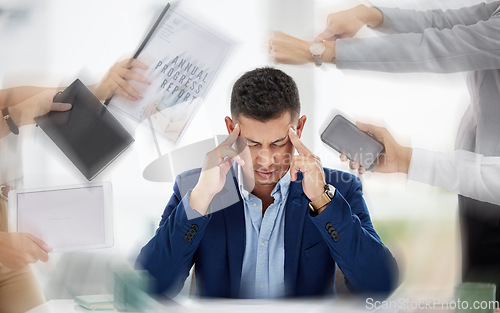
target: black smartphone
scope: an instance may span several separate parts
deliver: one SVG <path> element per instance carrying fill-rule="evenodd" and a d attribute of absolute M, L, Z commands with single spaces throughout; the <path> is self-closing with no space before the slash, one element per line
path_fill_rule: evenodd
<path fill-rule="evenodd" d="M 335 150 L 347 156 L 347 158 L 358 163 L 363 167 L 367 169 L 371 169 L 384 149 L 384 145 L 379 141 L 358 129 L 356 125 L 352 123 L 343 116 L 337 113 L 321 134 L 321 140 Z"/>

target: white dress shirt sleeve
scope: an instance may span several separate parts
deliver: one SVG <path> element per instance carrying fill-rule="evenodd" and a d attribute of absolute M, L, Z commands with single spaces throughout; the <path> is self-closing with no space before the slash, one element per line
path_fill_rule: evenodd
<path fill-rule="evenodd" d="M 499 205 L 500 201 L 500 157 L 486 157 L 480 154 L 475 153 L 463 150 L 457 150 L 448 154 L 430 151 L 422 149 L 414 148 L 411 159 L 408 175 L 408 179 L 440 187 L 445 189 L 474 199 Z"/>

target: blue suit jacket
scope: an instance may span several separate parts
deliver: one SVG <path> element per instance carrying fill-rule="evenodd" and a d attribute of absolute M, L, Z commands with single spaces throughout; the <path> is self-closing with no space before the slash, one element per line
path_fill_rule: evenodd
<path fill-rule="evenodd" d="M 334 285 L 336 263 L 342 270 L 350 291 L 361 293 L 388 293 L 397 286 L 398 272 L 396 263 L 391 253 L 382 243 L 372 225 L 366 205 L 362 196 L 362 188 L 359 179 L 347 173 L 325 169 L 326 182 L 336 187 L 335 197 L 323 212 L 315 217 L 311 216 L 308 206 L 309 200 L 303 192 L 300 172 L 297 181 L 291 183 L 285 209 L 285 249 L 284 278 L 287 297 L 335 294 Z M 224 208 L 204 217 L 189 219 L 185 213 L 192 214 L 192 208 L 185 209 L 185 203 L 189 198 L 189 192 L 198 180 L 200 170 L 196 169 L 179 175 L 174 186 L 174 193 L 166 207 L 156 234 L 141 251 L 135 267 L 146 269 L 154 279 L 154 292 L 174 295 L 180 291 L 191 268 L 195 264 L 197 294 L 206 297 L 239 297 L 240 282 L 245 244 L 245 221 L 243 206 L 232 171 L 227 176 L 225 188 L 212 200 L 212 205 L 221 204 Z M 232 196 L 234 200 L 226 207 L 222 198 Z"/>

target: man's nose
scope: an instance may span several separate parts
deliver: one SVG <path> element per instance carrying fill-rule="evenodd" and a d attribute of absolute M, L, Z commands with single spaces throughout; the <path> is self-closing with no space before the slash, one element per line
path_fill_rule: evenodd
<path fill-rule="evenodd" d="M 274 158 L 271 149 L 265 148 L 263 148 L 259 150 L 257 157 L 257 162 L 260 167 L 264 168 L 268 168 L 272 166 L 274 162 Z"/>

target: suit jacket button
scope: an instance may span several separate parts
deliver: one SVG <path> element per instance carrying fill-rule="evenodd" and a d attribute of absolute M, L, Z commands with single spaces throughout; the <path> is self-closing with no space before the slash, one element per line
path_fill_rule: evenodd
<path fill-rule="evenodd" d="M 188 235 L 187 234 L 184 238 L 184 239 L 186 242 L 190 242 L 192 238 L 193 237 L 191 237 Z"/>
<path fill-rule="evenodd" d="M 328 231 L 330 228 L 333 228 L 333 226 L 329 221 L 325 226 L 325 227 Z"/>
<path fill-rule="evenodd" d="M 340 239 L 340 237 L 336 231 L 332 232 L 331 235 L 332 239 L 336 242 Z"/>
<path fill-rule="evenodd" d="M 190 230 L 189 228 L 188 234 L 192 236 L 194 236 L 196 234 L 196 230 L 191 228 Z"/>
<path fill-rule="evenodd" d="M 199 227 L 195 224 L 194 223 L 191 227 L 191 229 L 195 229 L 193 230 L 198 231 Z"/>

